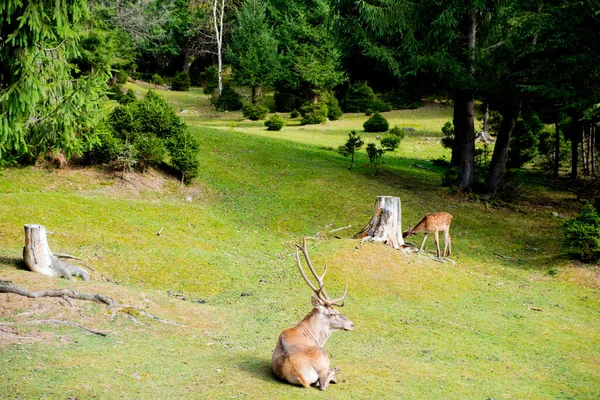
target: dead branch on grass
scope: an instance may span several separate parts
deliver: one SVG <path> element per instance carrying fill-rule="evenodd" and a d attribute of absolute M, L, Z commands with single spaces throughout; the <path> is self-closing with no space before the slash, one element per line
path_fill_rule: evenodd
<path fill-rule="evenodd" d="M 80 300 L 91 301 L 103 303 L 109 306 L 116 304 L 114 300 L 109 297 L 99 294 L 92 294 L 82 293 L 67 289 L 57 290 L 45 290 L 33 292 L 25 288 L 14 285 L 3 280 L 0 284 L 0 293 L 11 293 L 30 298 L 51 297 L 70 298 Z"/>

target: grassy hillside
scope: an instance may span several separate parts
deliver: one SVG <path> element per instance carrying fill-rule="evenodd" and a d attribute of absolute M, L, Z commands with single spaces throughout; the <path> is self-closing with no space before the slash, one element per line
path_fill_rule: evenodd
<path fill-rule="evenodd" d="M 68 288 L 107 295 L 138 308 L 120 309 L 113 317 L 103 305 L 58 299 L 29 299 L 0 293 L 0 393 L 7 398 L 167 398 L 283 398 L 540 399 L 557 398 L 594 399 L 600 397 L 600 321 L 598 269 L 570 263 L 561 243 L 561 217 L 570 217 L 578 205 L 572 195 L 525 184 L 519 205 L 497 206 L 478 199 L 454 195 L 440 184 L 443 174 L 430 160 L 448 155 L 439 144 L 439 129 L 451 116 L 451 109 L 433 105 L 418 110 L 384 113 L 392 125 L 412 127 L 418 131 L 404 140 L 396 154 L 385 154 L 382 172 L 375 177 L 363 149 L 352 172 L 347 169 L 349 161 L 332 150 L 344 142 L 351 128 L 361 132 L 366 116 L 355 113 L 324 125 L 303 127 L 294 119 L 280 132 L 268 132 L 260 122 L 244 121 L 239 113 L 214 114 L 207 106 L 208 97 L 197 92 L 183 93 L 160 91 L 181 113 L 202 144 L 200 177 L 188 188 L 157 172 L 123 178 L 99 169 L 45 170 L 31 167 L 0 170 L 0 278 L 31 289 Z M 338 294 L 349 284 L 345 312 L 357 326 L 354 331 L 333 334 L 326 346 L 334 365 L 341 367 L 340 382 L 323 393 L 279 383 L 270 373 L 270 356 L 281 330 L 298 322 L 310 309 L 310 291 L 300 278 L 292 258 L 293 247 L 303 236 L 320 237 L 309 242 L 314 265 L 328 264 L 328 292 Z M 351 237 L 369 221 L 376 195 L 398 195 L 403 201 L 403 226 L 416 222 L 427 212 L 446 210 L 454 215 L 452 234 L 455 265 L 436 262 L 423 255 L 405 255 L 381 244 L 359 243 Z M 51 250 L 77 255 L 95 269 L 93 282 L 69 282 L 36 275 L 24 269 L 20 262 L 24 223 L 39 223 L 48 227 Z M 53 319 L 67 320 L 110 333 L 105 338 L 74 327 L 41 322 Z M 140 308 L 148 312 L 172 324 L 163 323 L 139 313 Z M 140 96 L 147 87 L 130 85 Z M 377 135 L 363 133 L 367 143 Z M 352 226 L 331 234 L 331 229 Z M 434 250 L 432 237 L 426 247 Z"/>

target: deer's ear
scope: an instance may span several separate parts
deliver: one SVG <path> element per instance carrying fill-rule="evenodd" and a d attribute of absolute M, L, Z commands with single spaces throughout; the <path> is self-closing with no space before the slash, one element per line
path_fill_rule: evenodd
<path fill-rule="evenodd" d="M 316 308 L 324 307 L 325 306 L 322 300 L 315 295 L 313 295 L 312 298 L 312 305 Z"/>

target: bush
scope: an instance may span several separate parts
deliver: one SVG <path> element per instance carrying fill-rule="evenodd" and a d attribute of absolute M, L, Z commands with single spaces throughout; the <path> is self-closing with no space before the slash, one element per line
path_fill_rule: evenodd
<path fill-rule="evenodd" d="M 151 83 L 155 84 L 156 85 L 162 85 L 164 82 L 162 77 L 158 74 L 153 74 L 151 79 Z"/>
<path fill-rule="evenodd" d="M 370 119 L 366 121 L 363 125 L 365 132 L 386 132 L 389 128 L 389 123 L 379 112 L 375 112 L 375 113 Z"/>
<path fill-rule="evenodd" d="M 119 139 L 114 137 L 110 132 L 107 132 L 99 136 L 99 142 L 93 145 L 91 149 L 83 154 L 83 157 L 86 162 L 90 164 L 104 164 L 116 160 L 120 153 L 123 147 L 123 142 Z"/>
<path fill-rule="evenodd" d="M 136 98 L 135 94 L 132 89 L 128 89 L 128 90 L 125 95 L 122 96 L 118 101 L 120 104 L 125 105 L 137 101 L 137 96 Z"/>
<path fill-rule="evenodd" d="M 282 129 L 285 124 L 285 120 L 278 114 L 276 114 L 272 116 L 264 123 L 267 128 L 267 130 L 272 131 L 278 131 Z"/>
<path fill-rule="evenodd" d="M 442 133 L 443 133 L 443 137 L 441 141 L 443 147 L 449 149 L 453 147 L 454 135 L 454 128 L 452 122 L 448 121 L 444 125 L 441 129 Z"/>
<path fill-rule="evenodd" d="M 177 116 L 174 108 L 155 92 L 150 90 L 142 100 L 129 105 L 132 116 L 135 122 L 135 130 L 140 133 L 147 133 L 152 134 L 162 139 L 166 139 L 186 129 L 185 125 L 181 119 Z"/>
<path fill-rule="evenodd" d="M 563 231 L 567 244 L 578 251 L 582 260 L 586 262 L 592 262 L 600 259 L 600 216 L 596 207 L 587 202 L 582 208 L 579 213 L 575 218 L 565 221 L 563 227 Z"/>
<path fill-rule="evenodd" d="M 121 86 L 117 85 L 111 85 L 109 89 L 107 96 L 110 100 L 114 100 L 118 102 L 119 102 L 124 95 Z"/>
<path fill-rule="evenodd" d="M 135 147 L 137 151 L 137 158 L 138 164 L 144 173 L 148 166 L 156 167 L 162 163 L 167 153 L 167 151 L 164 142 L 156 136 L 144 134 L 140 136 L 136 142 Z"/>
<path fill-rule="evenodd" d="M 381 145 L 384 151 L 392 151 L 396 150 L 399 146 L 401 140 L 399 137 L 395 136 L 389 136 L 382 139 L 381 140 Z"/>
<path fill-rule="evenodd" d="M 390 129 L 389 134 L 393 136 L 397 137 L 401 140 L 403 140 L 406 135 L 406 131 L 398 126 L 399 125 L 395 125 L 394 127 Z"/>
<path fill-rule="evenodd" d="M 112 132 L 112 138 L 104 144 L 107 148 L 100 147 L 98 152 L 112 157 L 113 153 L 111 140 L 117 140 L 120 146 L 115 158 L 122 166 L 124 171 L 136 165 L 144 170 L 149 166 L 156 166 L 162 163 L 166 157 L 167 151 L 170 155 L 172 166 L 181 173 L 182 181 L 187 183 L 197 175 L 199 145 L 194 137 L 187 132 L 185 125 L 176 114 L 172 106 L 154 92 L 150 90 L 143 100 L 116 107 L 111 113 L 108 120 L 108 124 Z M 108 161 L 105 156 L 103 161 Z"/>
<path fill-rule="evenodd" d="M 181 174 L 181 181 L 187 184 L 198 175 L 199 159 L 198 161 L 199 148 L 199 144 L 195 137 L 190 134 L 187 130 L 184 130 L 171 137 L 167 144 L 167 146 L 171 155 L 171 162 L 174 168 L 178 170 Z"/>
<path fill-rule="evenodd" d="M 323 103 L 327 106 L 328 110 L 327 115 L 328 119 L 333 121 L 339 119 L 343 114 L 338 101 L 334 94 L 330 92 L 328 92 L 323 95 Z"/>
<path fill-rule="evenodd" d="M 121 69 L 116 72 L 116 82 L 119 84 L 123 84 L 127 83 L 128 79 L 128 73 L 123 69 Z"/>
<path fill-rule="evenodd" d="M 356 82 L 350 85 L 342 102 L 342 107 L 345 112 L 364 112 L 369 109 L 382 112 L 391 110 L 391 105 L 383 101 L 376 96 L 372 88 L 365 82 Z"/>
<path fill-rule="evenodd" d="M 188 91 L 191 84 L 189 73 L 184 71 L 185 72 L 178 72 L 173 79 L 171 83 L 171 86 L 172 90 L 179 91 Z"/>
<path fill-rule="evenodd" d="M 311 104 L 301 107 L 300 112 L 302 116 L 301 125 L 313 124 L 321 124 L 327 120 L 328 109 L 326 105 L 322 103 L 318 103 L 316 104 Z"/>
<path fill-rule="evenodd" d="M 293 118 L 298 118 L 300 115 L 299 111 L 298 111 L 294 109 L 290 114 L 290 117 Z"/>
<path fill-rule="evenodd" d="M 371 116 L 373 114 L 373 110 L 370 108 L 366 110 L 365 111 L 365 115 L 367 116 Z"/>
<path fill-rule="evenodd" d="M 211 94 L 214 90 L 214 89 L 218 88 L 218 70 L 217 66 L 212 65 L 207 67 L 202 74 L 202 79 L 203 77 L 205 87 L 204 88 L 204 94 Z"/>
<path fill-rule="evenodd" d="M 243 114 L 245 118 L 255 121 L 260 120 L 265 118 L 269 112 L 268 108 L 262 105 L 247 105 L 243 107 Z"/>
<path fill-rule="evenodd" d="M 230 85 L 225 85 L 222 90 L 221 94 L 218 97 L 214 103 L 214 105 L 217 111 L 236 111 L 242 109 L 243 105 L 242 99 L 239 93 L 237 93 Z"/>

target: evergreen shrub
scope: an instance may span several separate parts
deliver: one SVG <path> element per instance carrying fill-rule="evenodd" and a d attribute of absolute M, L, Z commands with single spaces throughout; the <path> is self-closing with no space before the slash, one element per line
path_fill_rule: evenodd
<path fill-rule="evenodd" d="M 265 118 L 269 112 L 268 108 L 262 105 L 245 105 L 243 108 L 243 113 L 244 117 L 253 121 L 261 120 Z"/>
<path fill-rule="evenodd" d="M 327 93 L 324 97 L 324 102 L 328 109 L 327 116 L 329 120 L 338 120 L 343 114 L 338 101 L 336 97 L 335 97 L 333 93 Z"/>
<path fill-rule="evenodd" d="M 156 73 L 152 75 L 151 79 L 151 83 L 152 83 L 156 85 L 161 85 L 164 83 L 163 78 L 158 74 Z"/>
<path fill-rule="evenodd" d="M 217 98 L 214 103 L 214 105 L 217 111 L 237 111 L 243 108 L 243 104 L 242 99 L 239 93 L 238 93 L 229 85 L 225 85 L 222 90 L 221 94 Z"/>
<path fill-rule="evenodd" d="M 188 72 L 182 71 L 184 72 L 178 72 L 172 80 L 171 85 L 172 90 L 179 91 L 188 91 L 191 84 L 190 77 Z"/>
<path fill-rule="evenodd" d="M 211 94 L 218 86 L 218 70 L 217 66 L 212 65 L 207 67 L 202 74 L 202 77 L 204 81 L 204 94 Z"/>
<path fill-rule="evenodd" d="M 375 112 L 363 125 L 365 132 L 386 132 L 389 128 L 389 123 L 379 112 Z"/>
<path fill-rule="evenodd" d="M 376 111 L 382 112 L 391 110 L 391 105 L 383 101 L 376 96 L 372 88 L 364 81 L 352 83 L 348 88 L 346 94 L 342 102 L 342 107 L 345 112 L 364 112 L 369 109 Z"/>
<path fill-rule="evenodd" d="M 317 124 L 321 124 L 327 120 L 328 111 L 328 107 L 323 103 L 313 103 L 301 107 L 300 112 L 302 116 L 301 123 L 302 125 Z"/>
<path fill-rule="evenodd" d="M 295 110 L 291 111 L 290 116 L 292 118 L 298 118 L 300 115 L 299 111 L 294 109 Z"/>
<path fill-rule="evenodd" d="M 389 134 L 393 136 L 398 137 L 401 141 L 406 135 L 406 131 L 398 126 L 399 125 L 395 125 L 394 127 L 389 130 Z"/>
<path fill-rule="evenodd" d="M 583 206 L 578 214 L 575 218 L 567 220 L 563 225 L 563 231 L 567 244 L 578 251 L 581 258 L 584 262 L 593 262 L 600 259 L 600 216 L 598 212 L 598 199 L 594 205 L 588 203 Z"/>
<path fill-rule="evenodd" d="M 163 163 L 167 155 L 170 155 L 171 164 L 181 175 L 182 182 L 189 183 L 197 174 L 199 145 L 197 141 L 187 130 L 182 120 L 177 116 L 173 107 L 153 91 L 149 91 L 142 100 L 116 107 L 109 116 L 108 123 L 111 133 L 103 141 L 87 158 L 94 158 L 98 162 L 117 161 L 126 170 L 136 166 L 143 170 L 150 166 L 157 166 Z"/>
<path fill-rule="evenodd" d="M 123 105 L 131 103 L 137 101 L 137 96 L 136 98 L 135 94 L 132 89 L 128 89 L 128 90 L 125 95 L 122 96 L 118 101 L 119 103 Z"/>
<path fill-rule="evenodd" d="M 127 72 L 123 69 L 121 69 L 116 72 L 116 82 L 119 84 L 123 84 L 127 83 L 128 77 L 129 77 Z"/>
<path fill-rule="evenodd" d="M 171 164 L 181 173 L 181 181 L 187 184 L 198 176 L 199 161 L 198 157 L 199 151 L 199 143 L 195 137 L 186 130 L 178 132 L 169 139 L 167 143 L 167 147 L 171 156 Z"/>
<path fill-rule="evenodd" d="M 276 114 L 272 116 L 264 123 L 267 128 L 267 130 L 272 131 L 278 131 L 282 129 L 285 124 L 285 120 L 278 114 Z"/>

